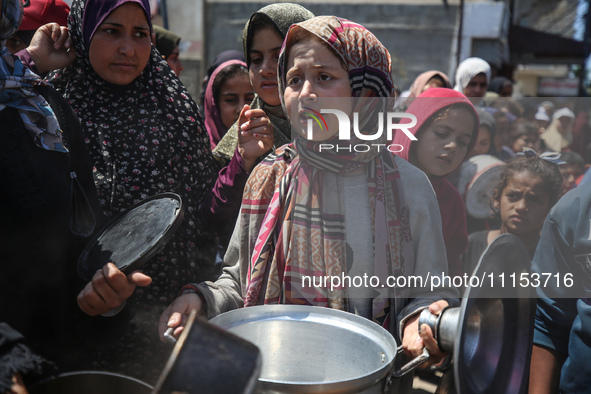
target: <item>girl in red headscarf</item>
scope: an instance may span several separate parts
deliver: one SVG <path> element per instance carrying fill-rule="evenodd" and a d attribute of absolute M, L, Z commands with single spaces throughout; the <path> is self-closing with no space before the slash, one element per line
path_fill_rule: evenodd
<path fill-rule="evenodd" d="M 440 88 L 431 88 L 419 95 L 405 111 L 416 116 L 418 124 L 408 129 L 418 140 L 412 140 L 402 133 L 396 133 L 393 143 L 400 145 L 402 150 L 397 154 L 423 171 L 429 177 L 436 194 L 440 210 L 450 275 L 464 275 L 460 258 L 468 244 L 467 228 L 464 203 L 458 191 L 445 177 L 457 169 L 469 155 L 476 142 L 479 126 L 479 119 L 473 104 L 461 93 L 450 89 Z"/>

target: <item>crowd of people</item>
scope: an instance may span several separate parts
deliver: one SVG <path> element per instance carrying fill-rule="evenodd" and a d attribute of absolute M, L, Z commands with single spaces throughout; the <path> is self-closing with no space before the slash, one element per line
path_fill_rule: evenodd
<path fill-rule="evenodd" d="M 436 315 L 460 302 L 461 288 L 389 288 L 385 291 L 325 286 L 304 288 L 302 276 L 372 275 L 384 284 L 389 275 L 471 275 L 485 248 L 501 234 L 514 234 L 530 252 L 533 272 L 573 272 L 580 295 L 591 289 L 590 185 L 591 133 L 588 110 L 576 100 L 515 97 L 512 79 L 497 74 L 485 60 L 473 57 L 459 63 L 453 80 L 439 69 L 422 72 L 404 94 L 396 95 L 390 54 L 377 36 L 358 23 L 335 16 L 316 16 L 302 5 L 287 3 L 268 4 L 248 17 L 242 34 L 243 52 L 222 50 L 207 72 L 199 107 L 180 80 L 179 35 L 152 24 L 149 0 L 73 0 L 71 7 L 59 0 L 1 0 L 0 104 L 4 141 L 0 146 L 2 221 L 0 243 L 5 257 L 0 265 L 0 393 L 10 393 L 61 371 L 92 370 L 116 372 L 154 384 L 172 349 L 163 339 L 167 329 L 178 337 L 193 309 L 207 319 L 233 309 L 266 304 L 313 305 L 339 309 L 363 316 L 388 330 L 411 358 L 428 349 L 430 358 L 421 368 L 439 363 L 444 357 L 430 328 L 417 323 L 424 308 Z M 588 393 L 591 379 L 585 358 L 589 351 L 589 298 L 565 298 L 564 288 L 540 288 L 531 363 L 530 392 Z M 77 268 L 79 253 L 107 222 L 138 202 L 168 191 L 179 195 L 184 205 L 184 219 L 166 246 L 140 269 L 126 275 L 109 261 L 91 277 L 81 277 Z M 488 217 L 472 217 L 465 204 L 464 167 L 477 157 L 502 165 L 496 184 L 489 184 L 490 206 Z M 324 115 L 324 126 L 309 115 L 336 97 L 340 111 L 354 117 L 355 133 L 341 140 L 336 116 Z M 375 118 L 391 110 L 411 114 L 417 121 L 393 134 L 377 133 Z M 392 391 L 411 393 L 412 377 L 395 378 Z M 377 138 L 363 150 L 352 149 L 370 136 Z"/>

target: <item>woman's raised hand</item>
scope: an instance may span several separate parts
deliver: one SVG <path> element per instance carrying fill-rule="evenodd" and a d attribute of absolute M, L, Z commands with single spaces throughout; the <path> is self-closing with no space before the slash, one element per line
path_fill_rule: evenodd
<path fill-rule="evenodd" d="M 73 63 L 76 58 L 76 54 L 71 45 L 68 29 L 55 23 L 50 23 L 40 27 L 35 33 L 27 50 L 30 54 L 38 70 L 41 74 L 54 70 L 63 68 Z"/>
<path fill-rule="evenodd" d="M 247 172 L 250 172 L 255 165 L 258 158 L 266 153 L 273 147 L 274 141 L 273 127 L 269 119 L 263 109 L 252 109 L 246 104 L 240 114 L 238 121 L 239 126 L 238 131 L 238 150 L 244 162 Z"/>
<path fill-rule="evenodd" d="M 446 354 L 441 352 L 430 328 L 425 323 L 419 331 L 418 319 L 420 314 L 416 314 L 406 321 L 403 334 L 402 344 L 405 354 L 410 357 L 414 358 L 420 355 L 425 346 L 430 354 L 429 359 L 417 368 L 423 369 L 431 365 L 436 364 L 444 358 Z M 429 306 L 429 310 L 432 314 L 439 315 L 448 305 L 447 301 L 442 300 L 433 303 Z"/>

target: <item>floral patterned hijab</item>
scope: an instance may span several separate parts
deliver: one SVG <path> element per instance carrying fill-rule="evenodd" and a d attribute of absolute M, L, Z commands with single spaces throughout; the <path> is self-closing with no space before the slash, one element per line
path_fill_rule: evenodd
<path fill-rule="evenodd" d="M 317 151 L 315 144 L 297 136 L 295 143 L 285 147 L 263 161 L 249 180 L 244 195 L 241 219 L 249 223 L 252 233 L 258 232 L 251 256 L 246 288 L 245 305 L 285 303 L 316 305 L 348 310 L 347 289 L 324 287 L 305 288 L 301 286 L 303 276 L 321 277 L 346 275 L 347 249 L 345 211 L 343 199 L 343 177 L 351 170 L 366 164 L 372 231 L 370 236 L 374 246 L 373 274 L 385 281 L 386 276 L 412 271 L 414 262 L 407 207 L 399 190 L 399 173 L 392 154 L 386 150 L 369 154 L 329 155 Z M 279 61 L 280 92 L 284 93 L 287 56 L 292 44 L 292 35 L 296 30 L 303 29 L 329 44 L 347 65 L 353 97 L 392 98 L 391 61 L 389 53 L 373 34 L 359 24 L 332 16 L 320 16 L 292 26 L 289 31 Z M 399 290 L 390 289 L 372 298 L 371 319 L 388 328 L 390 313 L 394 309 L 391 303 Z M 263 217 L 261 206 L 268 207 Z M 255 182 L 264 183 L 254 187 Z"/>
<path fill-rule="evenodd" d="M 102 21 L 116 8 L 127 1 L 93 0 L 74 0 L 69 17 L 69 32 L 78 57 L 73 64 L 52 78 L 51 82 L 64 94 L 79 117 L 95 169 L 95 177 L 104 209 L 109 213 L 123 210 L 132 203 L 167 189 L 185 194 L 191 193 L 190 199 L 199 199 L 209 187 L 217 166 L 213 162 L 210 153 L 208 137 L 196 105 L 181 82 L 154 47 L 144 71 L 131 83 L 125 86 L 113 85 L 105 81 L 94 71 L 89 58 L 89 46 L 92 36 Z M 150 11 L 148 1 L 129 0 L 143 7 L 150 24 Z"/>
<path fill-rule="evenodd" d="M 202 256 L 205 246 L 195 246 L 201 241 L 198 208 L 203 197 L 210 190 L 217 175 L 217 165 L 211 155 L 209 139 L 196 105 L 184 86 L 156 49 L 152 45 L 150 57 L 142 73 L 131 83 L 124 86 L 107 83 L 94 70 L 90 62 L 85 32 L 96 31 L 95 23 L 100 23 L 114 8 L 126 1 L 96 0 L 74 0 L 69 17 L 69 29 L 72 42 L 78 56 L 72 65 L 52 77 L 51 81 L 67 99 L 79 118 L 88 151 L 94 166 L 94 178 L 101 207 L 108 217 L 124 211 L 135 203 L 163 192 L 172 192 L 181 196 L 185 209 L 184 221 L 161 252 L 144 266 L 144 271 L 159 283 L 152 287 L 150 293 L 158 291 L 150 308 L 158 309 L 172 301 L 178 290 L 179 272 L 197 281 L 213 278 L 214 269 L 207 256 Z M 150 23 L 148 1 L 131 1 L 143 8 Z M 93 39 L 89 35 L 88 44 Z"/>

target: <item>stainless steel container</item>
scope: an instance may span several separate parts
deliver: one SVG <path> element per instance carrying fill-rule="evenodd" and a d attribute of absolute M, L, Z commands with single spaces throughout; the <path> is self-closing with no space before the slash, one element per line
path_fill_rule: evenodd
<path fill-rule="evenodd" d="M 238 309 L 219 315 L 209 321 L 257 345 L 261 351 L 263 359 L 258 391 L 264 393 L 380 393 L 391 374 L 398 349 L 394 338 L 388 331 L 368 319 L 343 311 L 322 307 L 287 305 L 266 305 Z"/>

